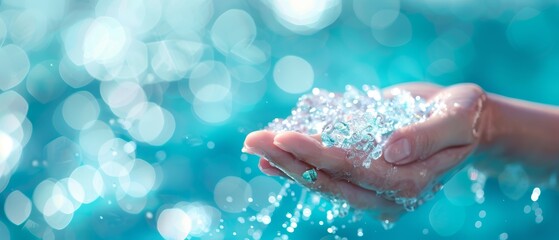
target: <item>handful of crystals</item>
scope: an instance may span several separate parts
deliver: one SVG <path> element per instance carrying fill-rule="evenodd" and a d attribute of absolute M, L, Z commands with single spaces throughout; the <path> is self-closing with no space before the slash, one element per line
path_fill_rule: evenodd
<path fill-rule="evenodd" d="M 405 126 L 423 121 L 428 118 L 434 108 L 434 106 L 418 96 L 414 97 L 409 92 L 395 88 L 387 96 L 383 96 L 381 92 L 377 87 L 364 85 L 361 91 L 353 86 L 347 85 L 344 94 L 338 94 L 315 88 L 311 93 L 300 97 L 296 106 L 286 119 L 276 119 L 269 123 L 266 129 L 274 132 L 294 131 L 311 135 L 321 133 L 322 144 L 327 147 L 337 147 L 346 150 L 348 159 L 353 160 L 354 167 L 362 166 L 369 169 L 371 162 L 381 157 L 384 146 L 394 131 Z"/>

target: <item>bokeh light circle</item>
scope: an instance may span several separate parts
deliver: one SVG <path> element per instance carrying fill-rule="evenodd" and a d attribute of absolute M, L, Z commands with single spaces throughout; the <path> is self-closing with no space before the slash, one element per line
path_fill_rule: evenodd
<path fill-rule="evenodd" d="M 271 3 L 271 7 L 279 23 L 288 29 L 296 33 L 308 35 L 316 32 L 326 27 L 334 22 L 340 15 L 342 8 L 340 0 L 313 0 L 309 1 L 287 0 L 273 0 Z"/>
<path fill-rule="evenodd" d="M 63 40 L 65 53 L 69 60 L 74 64 L 78 66 L 82 66 L 85 64 L 84 55 L 84 43 L 87 32 L 94 19 L 90 18 L 83 19 L 78 19 L 72 24 L 68 26 L 62 31 L 61 35 Z"/>
<path fill-rule="evenodd" d="M 0 46 L 3 46 L 7 36 L 7 27 L 3 19 L 1 17 L 0 20 Z"/>
<path fill-rule="evenodd" d="M 133 1 L 123 0 L 102 0 L 98 1 L 95 9 L 98 16 L 110 16 L 116 19 L 127 29 L 136 34 L 143 34 L 153 29 L 159 22 L 161 17 L 163 4 L 161 0 L 137 0 Z M 122 10 L 127 8 L 127 11 Z"/>
<path fill-rule="evenodd" d="M 232 77 L 239 81 L 250 83 L 261 81 L 269 71 L 271 63 L 270 59 L 271 47 L 266 42 L 256 41 L 252 44 L 247 46 L 241 45 L 232 49 L 230 54 L 227 57 L 226 63 Z"/>
<path fill-rule="evenodd" d="M 446 199 L 442 199 L 437 202 L 433 206 L 429 214 L 429 220 L 432 227 L 439 235 L 447 237 L 453 235 L 461 229 L 465 221 L 465 212 L 463 207 L 459 207 L 454 205 Z"/>
<path fill-rule="evenodd" d="M 133 163 L 128 163 L 133 165 L 130 170 L 130 173 L 125 177 L 120 177 L 119 182 L 121 186 L 125 193 L 132 197 L 139 198 L 146 196 L 152 189 L 155 183 L 156 178 L 156 174 L 154 169 L 152 165 L 145 161 L 140 159 L 136 159 Z"/>
<path fill-rule="evenodd" d="M 132 109 L 128 119 L 132 120 L 132 124 L 129 130 L 130 135 L 137 141 L 144 142 L 157 146 L 165 144 L 172 136 L 175 130 L 175 120 L 172 114 L 167 110 L 152 102 L 144 104 L 140 104 Z"/>
<path fill-rule="evenodd" d="M 206 205 L 202 203 L 195 202 L 187 205 L 181 205 L 180 208 L 192 219 L 190 235 L 195 237 L 199 237 L 203 236 L 211 231 L 217 227 L 220 223 L 221 216 L 221 212 L 215 208 L 211 206 Z M 176 205 L 179 207 L 179 204 Z"/>
<path fill-rule="evenodd" d="M 175 40 L 165 40 L 149 44 L 148 46 L 153 55 L 150 61 L 151 68 L 158 77 L 166 81 L 174 81 L 184 78 L 191 69 L 198 64 L 204 52 L 204 46 L 200 43 L 195 41 Z"/>
<path fill-rule="evenodd" d="M 96 121 L 86 125 L 80 132 L 79 138 L 79 142 L 81 147 L 85 152 L 91 156 L 97 156 L 102 145 L 108 141 L 114 138 L 114 134 L 111 128 L 105 123 L 101 121 Z"/>
<path fill-rule="evenodd" d="M 76 201 L 81 204 L 82 203 L 84 202 L 85 198 L 85 191 L 80 182 L 79 182 L 73 178 L 69 177 L 71 178 L 68 178 L 66 184 L 67 184 L 66 189 L 67 187 L 68 191 L 75 201 Z"/>
<path fill-rule="evenodd" d="M 400 10 L 400 0 L 377 0 L 373 1 L 365 0 L 353 0 L 353 10 L 357 18 L 364 24 L 369 25 L 376 27 L 382 26 L 386 26 L 396 20 L 399 14 Z M 377 22 L 382 20 L 382 23 Z"/>
<path fill-rule="evenodd" d="M 102 82 L 100 88 L 101 96 L 106 104 L 110 107 L 111 111 L 116 115 L 122 118 L 130 117 L 130 111 L 138 105 L 145 104 L 147 101 L 147 97 L 145 92 L 143 88 L 137 83 L 132 81 L 114 82 Z"/>
<path fill-rule="evenodd" d="M 185 239 L 189 235 L 191 228 L 191 224 L 192 222 L 190 218 L 183 210 L 176 208 L 172 208 L 170 209 L 166 209 L 161 212 L 157 220 L 157 228 L 162 237 L 166 239 Z"/>
<path fill-rule="evenodd" d="M 105 62 L 114 58 L 124 50 L 125 45 L 129 40 L 126 31 L 119 21 L 111 17 L 102 16 L 94 20 L 88 28 L 87 32 L 85 34 L 85 38 L 83 44 L 84 53 L 83 58 L 85 63 L 93 61 Z"/>
<path fill-rule="evenodd" d="M 0 102 L 2 103 L 0 106 L 0 113 L 4 119 L 3 123 L 0 127 L 2 129 L 9 133 L 13 132 L 17 128 L 23 123 L 26 118 L 29 109 L 29 105 L 25 98 L 21 96 L 21 95 L 14 91 L 7 91 L 0 94 Z M 10 124 L 9 125 L 7 120 L 8 116 L 14 117 L 15 121 Z"/>
<path fill-rule="evenodd" d="M 234 92 L 233 99 L 235 105 L 243 107 L 251 107 L 258 103 L 262 99 L 266 93 L 267 85 L 267 81 L 260 81 L 252 83 L 241 82 L 238 86 L 237 91 Z"/>
<path fill-rule="evenodd" d="M 23 149 L 30 138 L 32 131 L 32 127 L 30 122 L 26 117 L 29 107 L 27 101 L 15 91 L 7 91 L 0 94 L 0 121 L 0 192 L 4 190 L 8 184 L 12 174 L 18 166 Z"/>
<path fill-rule="evenodd" d="M 45 206 L 48 200 L 51 196 L 55 185 L 56 183 L 51 179 L 46 179 L 39 183 L 35 188 L 32 199 L 35 207 L 40 213 L 44 214 L 44 212 Z"/>
<path fill-rule="evenodd" d="M 253 19 L 246 11 L 238 9 L 230 9 L 220 15 L 215 21 L 210 31 L 212 41 L 216 49 L 217 49 L 226 56 L 232 48 L 241 44 L 250 45 L 256 37 L 257 28 Z M 230 30 L 234 29 L 234 31 Z"/>
<path fill-rule="evenodd" d="M 62 80 L 59 74 L 58 69 L 59 71 L 58 61 L 54 60 L 49 60 L 40 63 L 34 66 L 29 73 L 26 82 L 26 86 L 29 93 L 36 99 L 40 102 L 44 104 L 52 101 L 58 98 L 63 94 L 67 87 L 66 83 Z"/>
<path fill-rule="evenodd" d="M 272 178 L 265 176 L 257 176 L 249 181 L 249 185 L 250 185 L 253 193 L 252 196 L 252 202 L 250 203 L 250 207 L 255 210 L 260 210 L 267 207 L 271 204 L 269 200 L 271 196 L 272 197 L 277 197 L 281 189 L 281 185 L 277 181 Z"/>
<path fill-rule="evenodd" d="M 48 20 L 44 13 L 44 11 L 32 9 L 28 9 L 21 12 L 13 19 L 10 25 L 10 29 L 9 34 L 12 42 L 18 45 L 27 50 L 33 50 L 45 44 L 45 38 L 48 33 Z"/>
<path fill-rule="evenodd" d="M 54 229 L 59 230 L 65 229 L 70 223 L 73 218 L 74 214 L 75 213 L 66 213 L 58 211 L 48 216 L 44 215 L 44 218 L 48 225 Z"/>
<path fill-rule="evenodd" d="M 191 90 L 199 100 L 207 102 L 215 102 L 223 99 L 228 95 L 231 85 L 231 77 L 227 67 L 223 63 L 215 61 L 207 61 L 199 64 L 192 70 L 189 80 L 189 86 Z"/>
<path fill-rule="evenodd" d="M 51 177 L 60 178 L 68 176 L 73 170 L 80 165 L 82 157 L 80 146 L 65 136 L 62 136 L 55 139 L 50 142 L 44 147 L 45 159 L 47 171 Z"/>
<path fill-rule="evenodd" d="M 71 174 L 69 178 L 75 181 L 68 181 L 70 193 L 72 197 L 76 200 L 86 204 L 90 203 L 96 200 L 103 192 L 103 185 L 104 187 L 103 179 L 101 175 L 97 169 L 90 165 L 82 165 L 74 170 Z M 80 193 L 79 188 L 83 189 L 83 195 Z M 78 191 L 74 191 L 74 189 L 78 189 Z M 76 185 L 79 184 L 79 187 Z"/>
<path fill-rule="evenodd" d="M 509 43 L 516 49 L 526 53 L 537 54 L 541 54 L 551 50 L 556 45 L 557 37 L 552 30 L 554 24 L 550 24 L 549 20 L 539 11 L 533 8 L 524 8 L 516 13 L 516 14 L 511 21 L 506 31 Z"/>
<path fill-rule="evenodd" d="M 381 44 L 388 47 L 397 47 L 402 46 L 411 41 L 413 33 L 411 23 L 405 14 L 399 13 L 398 17 L 394 21 L 389 24 L 385 24 L 387 23 L 372 25 L 376 27 L 372 27 L 373 37 Z"/>
<path fill-rule="evenodd" d="M 16 225 L 20 225 L 27 220 L 31 213 L 32 204 L 29 198 L 19 191 L 14 191 L 9 194 L 4 203 L 4 212 L 9 220 Z"/>
<path fill-rule="evenodd" d="M 9 240 L 11 239 L 10 232 L 8 228 L 6 226 L 1 220 L 0 222 L 0 239 Z"/>
<path fill-rule="evenodd" d="M 21 83 L 28 73 L 30 68 L 30 64 L 27 53 L 17 45 L 10 44 L 0 48 L 0 67 L 1 65 L 0 72 L 0 88 L 2 91 L 6 91 L 16 86 Z"/>
<path fill-rule="evenodd" d="M 14 144 L 14 140 L 8 135 L 2 132 L 0 132 L 0 144 L 1 142 L 0 149 L 0 162 L 3 165 L 11 154 L 13 150 Z"/>
<path fill-rule="evenodd" d="M 163 16 L 168 24 L 170 25 L 175 32 L 181 35 L 188 34 L 193 31 L 201 31 L 207 24 L 213 15 L 214 5 L 212 0 L 191 0 L 187 1 L 179 0 L 168 0 L 164 12 Z M 186 11 L 190 14 L 185 14 Z M 197 9 L 194 11 L 191 9 Z"/>
<path fill-rule="evenodd" d="M 69 96 L 63 103 L 62 112 L 64 119 L 68 125 L 74 129 L 79 130 L 83 129 L 86 125 L 98 119 L 100 111 L 99 105 L 96 100 L 94 96 L 90 93 L 86 91 L 80 91 Z"/>
<path fill-rule="evenodd" d="M 132 214 L 138 214 L 142 212 L 145 208 L 147 204 L 147 198 L 145 197 L 134 197 L 127 194 L 123 194 L 121 195 L 118 191 L 117 193 L 117 202 L 120 208 L 125 212 Z"/>
<path fill-rule="evenodd" d="M 141 41 L 135 39 L 131 39 L 127 47 L 122 54 L 114 64 L 108 66 L 109 70 L 114 78 L 118 80 L 123 80 L 134 79 L 142 75 L 147 70 L 149 61 L 148 56 L 148 49 L 146 45 Z"/>
<path fill-rule="evenodd" d="M 463 169 L 455 175 L 446 183 L 443 190 L 444 194 L 448 200 L 453 204 L 460 206 L 469 206 L 475 204 L 475 192 L 472 191 L 472 182 L 469 177 L 468 171 L 467 169 Z"/>
<path fill-rule="evenodd" d="M 78 210 L 81 206 L 83 202 L 83 198 L 85 194 L 84 191 L 79 182 L 71 178 L 66 177 L 58 181 L 53 189 L 53 196 L 64 196 L 65 200 L 68 204 L 62 207 L 60 207 L 60 211 L 64 213 L 69 214 L 73 213 Z"/>
<path fill-rule="evenodd" d="M 73 88 L 79 88 L 83 87 L 87 85 L 94 80 L 84 68 L 75 64 L 66 56 L 59 62 L 59 73 L 64 82 Z"/>
<path fill-rule="evenodd" d="M 222 123 L 226 121 L 231 117 L 232 113 L 232 99 L 231 95 L 229 95 L 222 100 L 215 102 L 205 102 L 195 98 L 192 105 L 195 114 L 203 121 L 207 123 L 214 124 L 218 124 Z"/>
<path fill-rule="evenodd" d="M 521 165 L 507 165 L 504 169 L 498 176 L 498 181 L 499 187 L 502 193 L 508 197 L 513 200 L 518 200 L 525 195 L 528 190 L 530 186 L 530 181 L 528 175 Z"/>
<path fill-rule="evenodd" d="M 214 199 L 219 208 L 227 212 L 235 213 L 242 212 L 250 203 L 248 199 L 252 196 L 252 190 L 249 184 L 244 180 L 238 177 L 228 176 L 229 177 L 222 178 L 216 185 L 214 189 Z"/>
<path fill-rule="evenodd" d="M 293 94 L 297 94 L 305 92 L 309 90 L 312 86 L 314 82 L 314 71 L 310 63 L 301 57 L 289 55 L 284 57 L 277 61 L 274 68 L 273 74 L 274 80 L 277 86 L 285 92 Z"/>
<path fill-rule="evenodd" d="M 135 153 L 128 153 L 124 150 L 124 146 L 128 143 L 122 139 L 118 138 L 113 138 L 115 139 L 110 139 L 103 143 L 99 149 L 97 156 L 98 162 L 100 167 L 99 169 L 109 176 L 114 177 L 120 177 L 129 175 L 133 164 L 135 160 Z"/>

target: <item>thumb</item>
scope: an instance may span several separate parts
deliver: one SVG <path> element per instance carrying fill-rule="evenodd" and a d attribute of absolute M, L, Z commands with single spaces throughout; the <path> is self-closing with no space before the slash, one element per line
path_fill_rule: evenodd
<path fill-rule="evenodd" d="M 476 136 L 474 126 L 481 113 L 484 97 L 483 92 L 478 90 L 471 86 L 458 86 L 451 87 L 440 93 L 438 101 L 440 106 L 433 115 L 424 122 L 404 127 L 395 131 L 387 143 L 384 150 L 384 159 L 388 162 L 399 165 L 425 159 L 438 152 L 446 148 L 460 146 L 474 143 Z"/>

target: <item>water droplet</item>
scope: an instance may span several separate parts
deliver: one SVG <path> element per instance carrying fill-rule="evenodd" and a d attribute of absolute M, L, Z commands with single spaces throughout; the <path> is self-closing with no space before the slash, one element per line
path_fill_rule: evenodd
<path fill-rule="evenodd" d="M 382 221 L 381 222 L 382 226 L 385 230 L 389 230 L 393 228 L 395 225 L 395 223 L 389 220 L 384 220 Z"/>

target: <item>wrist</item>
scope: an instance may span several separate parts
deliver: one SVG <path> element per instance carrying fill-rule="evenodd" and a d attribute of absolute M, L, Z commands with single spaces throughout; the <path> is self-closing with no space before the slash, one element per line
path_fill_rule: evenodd
<path fill-rule="evenodd" d="M 502 116 L 499 112 L 499 96 L 490 93 L 486 93 L 485 96 L 484 104 L 481 115 L 480 131 L 477 146 L 472 154 L 472 158 L 474 165 L 477 169 L 490 176 L 495 176 L 502 172 L 507 162 L 502 161 L 501 155 L 502 147 L 498 142 L 499 136 L 499 128 L 507 128 L 504 126 L 507 122 L 502 120 Z"/>
<path fill-rule="evenodd" d="M 496 109 L 495 95 L 484 93 L 484 96 L 482 97 L 483 105 L 481 112 L 479 131 L 479 144 L 476 152 L 481 151 L 486 151 L 493 148 L 496 135 L 496 130 L 495 126 L 499 121 Z"/>

